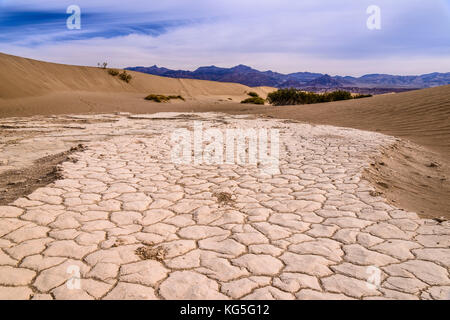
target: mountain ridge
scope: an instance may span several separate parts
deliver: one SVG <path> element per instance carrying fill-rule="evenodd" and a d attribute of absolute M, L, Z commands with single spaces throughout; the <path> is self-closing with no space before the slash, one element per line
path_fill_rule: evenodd
<path fill-rule="evenodd" d="M 214 65 L 200 67 L 193 71 L 183 70 L 174 70 L 154 65 L 150 67 L 139 66 L 125 68 L 129 70 L 160 76 L 174 78 L 181 78 L 205 80 L 239 83 L 252 87 L 261 86 L 268 86 L 282 88 L 292 87 L 302 89 L 309 89 L 317 91 L 329 89 L 351 88 L 370 89 L 391 89 L 406 90 L 419 89 L 446 85 L 450 84 L 450 72 L 446 73 L 435 72 L 419 75 L 409 75 L 405 76 L 385 74 L 367 74 L 360 77 L 346 76 L 331 76 L 327 74 L 308 72 L 297 72 L 286 74 L 275 72 L 270 70 L 266 71 L 260 71 L 249 66 L 241 64 L 230 68 L 218 67 Z"/>

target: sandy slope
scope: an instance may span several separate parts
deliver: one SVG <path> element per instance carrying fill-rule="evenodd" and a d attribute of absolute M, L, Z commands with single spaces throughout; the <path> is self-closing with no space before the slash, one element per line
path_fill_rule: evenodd
<path fill-rule="evenodd" d="M 6 81 L 0 81 L 0 98 L 9 99 L 42 96 L 44 95 L 78 91 L 83 92 L 122 93 L 136 93 L 147 94 L 151 93 L 166 94 L 181 94 L 186 98 L 204 100 L 212 97 L 240 99 L 246 96 L 246 91 L 255 91 L 264 96 L 272 89 L 266 87 L 258 88 L 251 88 L 238 84 L 186 79 L 178 79 L 166 78 L 129 71 L 133 77 L 132 81 L 128 84 L 108 74 L 106 70 L 93 67 L 73 66 L 45 62 L 8 55 L 0 53 L 0 69 Z"/>

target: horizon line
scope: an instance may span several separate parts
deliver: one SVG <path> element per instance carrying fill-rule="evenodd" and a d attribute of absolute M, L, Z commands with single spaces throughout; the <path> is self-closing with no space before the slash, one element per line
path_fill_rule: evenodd
<path fill-rule="evenodd" d="M 154 64 L 150 66 L 143 65 L 120 67 L 111 67 L 125 70 L 129 68 L 152 68 L 150 67 L 165 68 L 174 71 L 184 71 L 193 72 L 203 67 L 213 67 L 225 69 L 231 69 L 236 67 L 243 66 L 250 68 L 259 72 L 272 72 L 277 73 L 283 75 L 289 75 L 297 73 L 311 73 L 315 74 L 328 75 L 332 77 L 347 77 L 360 78 L 364 76 L 371 75 L 384 75 L 404 77 L 414 77 L 432 74 L 436 73 L 441 74 L 445 74 L 450 73 L 450 71 L 446 72 L 442 72 L 436 71 L 426 73 L 418 74 L 403 74 L 377 73 L 372 73 L 362 74 L 361 76 L 355 75 L 345 75 L 326 73 L 310 71 L 297 71 L 286 73 L 275 71 L 270 69 L 262 71 L 251 66 L 243 64 L 240 64 L 229 67 L 222 67 L 215 65 L 202 65 L 198 67 L 191 69 L 188 68 L 184 69 L 172 69 L 168 67 L 160 66 Z M 1 54 L 32 60 L 43 62 L 63 65 L 88 67 L 92 67 L 96 68 L 99 67 L 94 65 L 78 64 L 74 63 L 70 64 L 46 60 L 41 60 L 34 58 L 26 57 L 8 53 L 0 51 Z M 134 71 L 133 69 L 128 71 Z M 101 61 L 98 62 L 101 63 Z"/>

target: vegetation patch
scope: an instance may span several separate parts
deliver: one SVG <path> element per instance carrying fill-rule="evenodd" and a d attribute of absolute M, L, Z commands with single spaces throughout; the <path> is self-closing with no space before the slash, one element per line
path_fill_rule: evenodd
<path fill-rule="evenodd" d="M 114 77 L 117 76 L 119 77 L 119 79 L 128 83 L 131 81 L 132 77 L 132 75 L 127 73 L 125 70 L 122 72 L 118 71 L 120 70 L 112 69 L 108 69 L 108 74 Z"/>
<path fill-rule="evenodd" d="M 248 98 L 240 102 L 243 104 L 252 104 L 263 105 L 265 104 L 265 100 L 263 98 L 259 97 L 256 97 L 252 98 Z"/>
<path fill-rule="evenodd" d="M 166 255 L 168 250 L 167 249 L 160 246 L 155 248 L 151 246 L 144 246 L 140 247 L 135 250 L 135 254 L 141 258 L 143 260 L 148 260 L 150 259 L 159 261 L 163 261 Z"/>
<path fill-rule="evenodd" d="M 356 95 L 354 96 L 349 92 L 343 90 L 339 90 L 327 93 L 319 94 L 312 92 L 307 92 L 292 88 L 288 89 L 280 89 L 274 92 L 270 93 L 267 98 L 268 102 L 276 106 L 287 105 L 292 105 L 311 104 L 346 100 L 364 98 L 372 95 Z"/>
<path fill-rule="evenodd" d="M 155 94 L 151 94 L 144 98 L 147 100 L 153 101 L 159 103 L 164 102 L 168 102 L 173 99 L 179 99 L 185 101 L 185 99 L 180 95 L 170 95 L 168 96 Z"/>
<path fill-rule="evenodd" d="M 133 77 L 129 74 L 124 70 L 123 72 L 118 75 L 120 79 L 128 83 L 131 81 L 132 78 Z"/>
<path fill-rule="evenodd" d="M 99 68 L 106 69 L 108 64 L 107 62 L 102 62 L 104 63 L 97 63 L 97 65 Z"/>
<path fill-rule="evenodd" d="M 240 102 L 243 104 L 252 104 L 263 105 L 265 104 L 265 100 L 259 96 L 256 92 L 249 92 L 248 94 L 250 97 Z"/>
<path fill-rule="evenodd" d="M 370 94 L 357 94 L 353 96 L 353 99 L 358 99 L 372 97 L 372 95 Z"/>
<path fill-rule="evenodd" d="M 217 202 L 221 205 L 230 205 L 234 203 L 234 201 L 231 194 L 226 192 L 220 192 L 218 193 L 213 193 L 213 196 L 217 198 Z"/>
<path fill-rule="evenodd" d="M 119 75 L 120 72 L 118 70 L 114 69 L 108 69 L 108 73 L 113 76 L 115 76 Z"/>

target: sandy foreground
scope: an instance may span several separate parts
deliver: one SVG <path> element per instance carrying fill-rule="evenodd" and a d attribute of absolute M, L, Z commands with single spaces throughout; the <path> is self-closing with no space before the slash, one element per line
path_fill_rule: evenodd
<path fill-rule="evenodd" d="M 381 155 L 381 150 L 398 142 L 397 138 L 373 132 L 249 116 L 212 113 L 160 113 L 149 115 L 118 114 L 42 116 L 3 119 L 0 123 L 3 129 L 14 127 L 15 135 L 4 135 L 0 147 L 1 173 L 32 166 L 37 172 L 42 165 L 37 160 L 80 144 L 84 147 L 73 151 L 55 173 L 52 184 L 34 181 L 30 195 L 20 195 L 20 187 L 0 209 L 0 299 L 450 299 L 450 222 L 419 218 L 416 213 L 400 209 L 387 202 L 363 176 L 364 169 L 369 167 L 373 158 Z M 171 134 L 177 128 L 193 129 L 194 120 L 202 121 L 204 128 L 275 128 L 280 130 L 280 174 L 269 175 L 261 171 L 258 165 L 242 164 L 214 165 L 174 164 L 170 156 L 172 147 Z M 9 189 L 32 182 L 12 181 Z"/>

